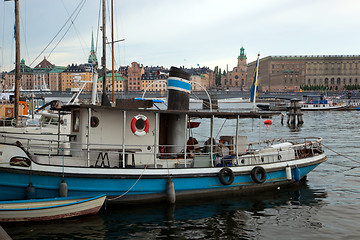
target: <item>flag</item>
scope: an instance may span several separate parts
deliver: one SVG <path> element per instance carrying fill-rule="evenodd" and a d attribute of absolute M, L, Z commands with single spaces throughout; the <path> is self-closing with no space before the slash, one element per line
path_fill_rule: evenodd
<path fill-rule="evenodd" d="M 251 93 L 250 98 L 250 102 L 253 102 L 254 100 L 254 98 L 256 98 L 258 94 L 257 89 L 258 91 L 258 70 L 259 58 L 259 54 L 257 59 L 255 68 L 253 76 L 253 81 L 250 92 Z"/>

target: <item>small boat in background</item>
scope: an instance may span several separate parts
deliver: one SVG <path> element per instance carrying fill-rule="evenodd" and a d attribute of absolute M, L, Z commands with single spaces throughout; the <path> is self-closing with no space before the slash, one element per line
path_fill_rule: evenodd
<path fill-rule="evenodd" d="M 302 112 L 303 111 L 319 111 L 340 110 L 345 110 L 347 109 L 347 105 L 343 102 L 334 102 L 334 99 L 328 98 L 327 98 L 323 95 L 305 95 L 303 96 L 303 100 L 304 101 L 300 102 Z"/>
<path fill-rule="evenodd" d="M 36 199 L 25 200 L 5 201 L 0 201 L 0 222 L 14 222 L 37 221 L 60 219 L 79 216 L 96 214 L 101 208 L 106 198 L 105 194 L 94 197 L 64 197 L 58 198 Z"/>

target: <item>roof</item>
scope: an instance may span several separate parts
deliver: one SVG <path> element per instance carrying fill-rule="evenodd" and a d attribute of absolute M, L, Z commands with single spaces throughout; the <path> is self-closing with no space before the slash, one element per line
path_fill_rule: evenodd
<path fill-rule="evenodd" d="M 44 57 L 44 59 L 38 64 L 34 67 L 34 71 L 36 69 L 52 69 L 56 66 L 52 64 Z"/>
<path fill-rule="evenodd" d="M 48 73 L 60 73 L 66 70 L 67 67 L 59 66 L 54 66 L 54 68 Z"/>
<path fill-rule="evenodd" d="M 33 69 L 25 64 L 25 60 L 23 58 L 20 63 L 20 72 L 23 73 L 32 73 L 33 71 Z M 10 71 L 9 74 L 15 74 L 15 69 L 14 69 Z"/>
<path fill-rule="evenodd" d="M 69 111 L 75 109 L 86 109 L 90 108 L 95 110 L 98 109 L 104 109 L 124 111 L 131 111 L 133 110 L 144 113 L 145 112 L 157 112 L 161 114 L 179 115 L 183 115 L 187 114 L 189 117 L 206 118 L 210 118 L 213 116 L 216 118 L 237 119 L 237 117 L 242 118 L 266 118 L 270 117 L 274 115 L 279 115 L 281 112 L 229 112 L 211 111 L 213 112 L 207 111 L 196 111 L 190 110 L 186 111 L 182 110 L 166 110 L 134 109 L 118 107 L 105 106 L 93 105 L 82 104 L 80 105 L 74 105 L 62 106 L 62 111 Z"/>
<path fill-rule="evenodd" d="M 125 78 L 123 77 L 118 73 L 114 73 L 114 80 L 117 81 L 125 81 Z M 112 77 L 112 73 L 111 72 L 106 74 L 106 78 L 108 79 Z M 98 81 L 103 81 L 103 77 L 99 77 L 101 78 L 98 78 Z"/>

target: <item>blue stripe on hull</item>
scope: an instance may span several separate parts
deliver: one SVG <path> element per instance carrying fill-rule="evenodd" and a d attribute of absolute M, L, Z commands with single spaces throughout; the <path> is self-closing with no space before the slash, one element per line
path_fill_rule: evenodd
<path fill-rule="evenodd" d="M 165 193 L 167 178 L 157 179 L 148 179 L 144 178 L 139 180 L 135 186 L 133 185 L 138 179 L 132 179 L 110 178 L 106 179 L 94 178 L 82 178 L 64 177 L 68 187 L 68 195 L 73 196 L 106 194 L 109 196 L 115 196 L 123 194 L 132 187 L 131 191 L 127 195 L 137 194 L 142 195 L 150 194 Z M 217 177 L 207 177 L 179 178 L 173 177 L 176 192 L 187 191 L 192 191 L 211 190 L 215 191 L 222 189 L 243 186 L 256 185 L 249 174 L 236 176 L 232 185 L 222 185 Z M 30 175 L 1 172 L 0 177 L 0 200 L 21 199 L 26 199 L 26 188 L 30 181 Z M 50 198 L 59 196 L 59 186 L 62 179 L 61 177 L 38 175 L 33 174 L 31 178 L 36 191 L 36 198 Z M 287 182 L 285 169 L 279 171 L 267 173 L 267 179 L 264 184 L 271 182 Z M 319 164 L 299 168 L 301 177 L 306 175 Z M 294 168 L 291 173 L 294 177 Z"/>

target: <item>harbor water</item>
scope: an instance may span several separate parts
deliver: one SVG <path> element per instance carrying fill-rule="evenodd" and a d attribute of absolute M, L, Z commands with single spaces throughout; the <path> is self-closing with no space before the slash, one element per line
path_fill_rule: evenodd
<path fill-rule="evenodd" d="M 220 196 L 215 199 L 200 199 L 178 203 L 171 205 L 154 203 L 141 206 L 105 206 L 98 215 L 65 220 L 36 223 L 22 223 L 2 224 L 2 226 L 13 239 L 358 239 L 360 235 L 359 223 L 360 219 L 360 132 L 359 127 L 360 111 L 337 111 L 332 112 L 305 112 L 303 118 L 305 123 L 300 127 L 291 128 L 286 124 L 287 117 L 284 118 L 284 124 L 281 124 L 281 116 L 277 115 L 272 118 L 273 125 L 264 125 L 264 119 L 240 119 L 239 128 L 241 135 L 248 136 L 248 142 L 267 139 L 301 137 L 323 137 L 323 143 L 328 157 L 328 161 L 320 165 L 309 174 L 306 182 L 300 185 L 285 189 L 281 188 L 270 192 L 259 192 L 255 194 L 246 196 Z M 235 135 L 236 120 L 216 121 L 215 136 L 221 128 L 224 135 Z M 199 128 L 192 131 L 198 138 L 199 142 L 207 140 L 201 138 L 201 134 L 208 131 L 208 122 L 202 121 Z M 245 108 L 252 106 L 242 103 L 224 103 L 219 107 L 232 109 L 240 107 Z"/>

